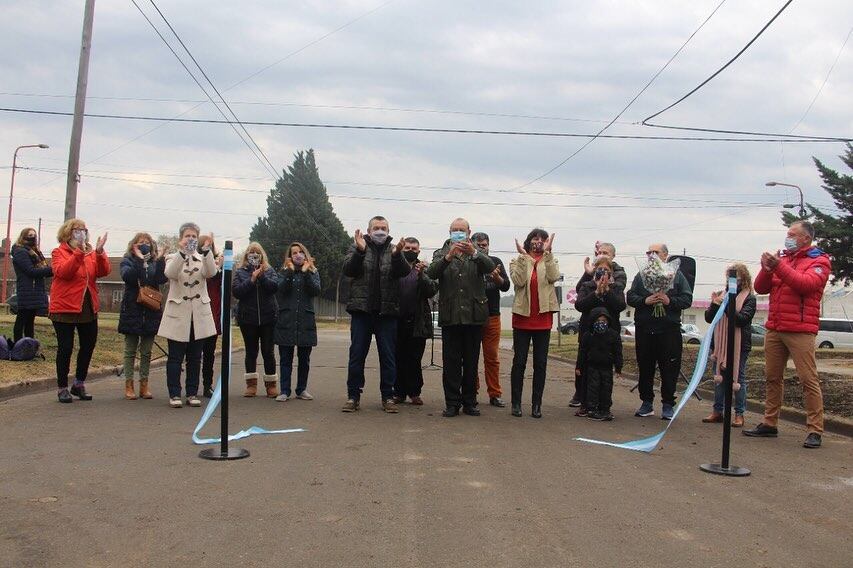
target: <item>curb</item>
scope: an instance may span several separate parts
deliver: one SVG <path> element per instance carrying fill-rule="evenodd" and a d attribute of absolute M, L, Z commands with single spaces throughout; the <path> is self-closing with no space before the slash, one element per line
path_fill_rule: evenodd
<path fill-rule="evenodd" d="M 853 437 L 853 421 L 839 416 L 825 414 L 824 419 L 824 427 L 825 431 L 849 437 Z M 786 406 L 782 406 L 780 412 L 780 419 L 790 422 L 804 425 L 806 421 L 806 415 L 805 411 L 795 408 Z M 747 410 L 763 415 L 765 403 L 747 398 Z M 703 400 L 713 399 L 714 391 L 700 387 L 695 390 L 703 396 Z M 574 365 L 574 361 L 555 355 L 548 354 L 548 358 L 557 361 Z M 636 380 L 636 376 L 622 373 L 623 378 L 634 379 Z M 501 350 L 511 352 L 511 349 L 501 348 Z"/>
<path fill-rule="evenodd" d="M 27 395 L 56 389 L 56 377 L 40 377 L 22 382 L 5 385 L 0 386 L 0 402 Z M 86 382 L 99 381 L 107 378 L 116 377 L 116 370 L 120 365 L 104 366 L 94 368 L 87 377 Z M 150 368 L 154 369 L 165 366 L 167 358 L 163 357 L 150 363 Z M 244 351 L 244 346 L 233 350 L 232 353 L 236 353 Z M 216 350 L 215 355 L 221 355 L 221 350 Z"/>

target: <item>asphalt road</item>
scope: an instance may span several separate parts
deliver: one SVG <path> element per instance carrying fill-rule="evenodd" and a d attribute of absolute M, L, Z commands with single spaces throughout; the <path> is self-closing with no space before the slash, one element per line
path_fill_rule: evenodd
<path fill-rule="evenodd" d="M 153 377 L 155 400 L 124 401 L 120 380 L 93 382 L 94 402 L 59 405 L 53 391 L 0 402 L 0 566 L 542 566 L 853 566 L 853 446 L 848 438 L 826 435 L 822 450 L 802 449 L 803 428 L 784 423 L 778 440 L 754 440 L 735 434 L 732 463 L 753 469 L 752 477 L 735 479 L 702 474 L 697 464 L 719 459 L 721 428 L 699 423 L 710 404 L 691 402 L 657 450 L 650 455 L 575 442 L 577 435 L 623 441 L 656 433 L 663 425 L 658 418 L 633 418 L 637 400 L 623 384 L 614 392 L 616 421 L 597 423 L 574 417 L 565 404 L 571 394 L 568 366 L 550 361 L 542 420 L 531 419 L 527 402 L 523 419 L 481 403 L 482 417 L 442 418 L 440 370 L 426 372 L 425 407 L 404 406 L 396 416 L 380 410 L 375 348 L 369 361 L 368 384 L 360 413 L 342 414 L 339 409 L 345 397 L 346 334 L 328 332 L 315 351 L 310 386 L 317 400 L 280 402 L 239 397 L 242 359 L 236 360 L 231 412 L 233 431 L 254 424 L 270 428 L 305 427 L 306 433 L 253 437 L 234 444 L 251 450 L 251 458 L 229 463 L 200 460 L 189 437 L 202 410 L 167 408 L 163 369 Z M 505 353 L 501 379 L 508 391 L 508 361 Z M 216 436 L 216 424 L 205 431 Z"/>

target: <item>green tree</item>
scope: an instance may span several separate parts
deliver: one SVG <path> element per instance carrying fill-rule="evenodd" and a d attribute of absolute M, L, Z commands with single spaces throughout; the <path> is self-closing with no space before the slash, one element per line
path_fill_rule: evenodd
<path fill-rule="evenodd" d="M 832 257 L 833 283 L 841 283 L 846 286 L 853 282 L 853 258 L 850 253 L 853 248 L 853 176 L 839 173 L 823 164 L 819 159 L 812 157 L 823 182 L 822 188 L 830 194 L 840 214 L 836 216 L 825 213 L 811 204 L 807 204 L 808 213 L 807 218 L 814 224 L 818 246 Z M 847 167 L 853 170 L 853 146 L 848 142 L 845 154 L 840 157 Z M 782 212 L 783 222 L 788 225 L 800 218 L 788 212 Z"/>
<path fill-rule="evenodd" d="M 295 154 L 294 161 L 277 181 L 267 198 L 267 215 L 259 218 L 250 233 L 250 240 L 259 242 L 268 253 L 272 265 L 279 269 L 288 245 L 295 240 L 305 245 L 316 260 L 325 297 L 333 298 L 347 248 L 352 241 L 333 209 L 328 197 L 327 191 L 320 178 L 313 150 L 309 148 L 307 152 L 300 151 Z"/>

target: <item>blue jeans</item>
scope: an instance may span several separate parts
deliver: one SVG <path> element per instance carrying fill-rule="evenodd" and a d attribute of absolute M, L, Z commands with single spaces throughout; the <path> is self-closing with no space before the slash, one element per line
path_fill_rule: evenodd
<path fill-rule="evenodd" d="M 374 335 L 376 339 L 380 362 L 380 390 L 383 401 L 393 397 L 396 380 L 396 360 L 395 356 L 397 327 L 397 317 L 361 312 L 353 312 L 351 318 L 351 344 L 349 354 L 347 389 L 349 399 L 359 400 L 365 384 L 364 364 Z"/>
<path fill-rule="evenodd" d="M 301 346 L 297 348 L 290 346 L 279 345 L 280 369 L 280 387 L 281 393 L 290 396 L 291 394 L 291 383 L 294 353 L 295 349 L 297 351 L 298 361 L 296 395 L 299 395 L 306 390 L 310 366 L 310 358 L 312 350 L 312 346 Z"/>
<path fill-rule="evenodd" d="M 738 379 L 740 386 L 740 390 L 734 393 L 734 410 L 736 415 L 743 415 L 745 411 L 747 387 L 745 377 L 749 350 L 742 350 L 740 357 Z M 713 407 L 715 412 L 722 414 L 724 409 L 725 399 L 725 391 L 722 384 L 715 384 L 715 394 Z M 714 374 L 717 375 L 717 365 L 715 362 L 714 367 Z"/>

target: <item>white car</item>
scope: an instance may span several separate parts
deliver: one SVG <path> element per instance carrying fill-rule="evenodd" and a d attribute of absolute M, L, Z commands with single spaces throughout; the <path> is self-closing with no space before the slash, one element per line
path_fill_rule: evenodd
<path fill-rule="evenodd" d="M 816 337 L 816 344 L 818 348 L 825 349 L 841 348 L 844 349 L 853 349 L 853 320 L 828 318 L 821 318 L 820 320 L 818 333 Z"/>
<path fill-rule="evenodd" d="M 682 338 L 684 343 L 691 344 L 700 344 L 703 336 L 696 325 L 692 324 L 683 324 L 681 327 Z M 621 323 L 621 337 L 623 341 L 634 341 L 636 332 L 633 322 L 628 322 L 624 319 Z"/>

